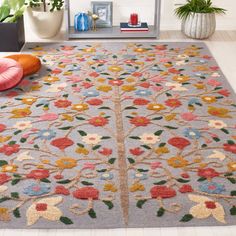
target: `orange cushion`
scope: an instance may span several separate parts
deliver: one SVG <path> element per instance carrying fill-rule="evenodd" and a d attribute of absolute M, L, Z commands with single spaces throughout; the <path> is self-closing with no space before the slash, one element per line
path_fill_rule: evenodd
<path fill-rule="evenodd" d="M 7 56 L 7 58 L 10 58 L 20 63 L 23 69 L 23 75 L 26 76 L 33 74 L 39 71 L 41 67 L 41 61 L 36 57 L 32 55 L 28 54 L 17 54 L 13 55 Z"/>

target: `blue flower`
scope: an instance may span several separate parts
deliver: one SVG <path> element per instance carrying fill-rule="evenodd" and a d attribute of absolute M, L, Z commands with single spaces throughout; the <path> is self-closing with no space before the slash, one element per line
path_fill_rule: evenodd
<path fill-rule="evenodd" d="M 103 173 L 101 176 L 101 180 L 109 180 L 113 179 L 114 176 L 113 173 Z"/>
<path fill-rule="evenodd" d="M 200 103 L 199 99 L 195 98 L 193 98 L 189 100 L 188 105 L 193 105 L 197 103 Z"/>
<path fill-rule="evenodd" d="M 92 59 L 97 60 L 102 60 L 107 59 L 107 57 L 109 56 L 100 54 L 98 55 L 97 55 Z"/>
<path fill-rule="evenodd" d="M 29 196 L 38 196 L 46 194 L 50 192 L 50 186 L 46 184 L 40 183 L 38 184 L 32 184 L 25 188 L 24 187 L 23 193 Z"/>
<path fill-rule="evenodd" d="M 136 68 L 131 66 L 127 66 L 126 69 L 126 71 L 131 73 L 136 71 L 137 69 Z"/>
<path fill-rule="evenodd" d="M 125 59 L 129 59 L 132 60 L 136 59 L 136 55 L 126 54 L 128 55 L 123 55 L 124 60 Z"/>
<path fill-rule="evenodd" d="M 42 140 L 50 140 L 55 137 L 56 137 L 56 132 L 55 132 L 52 130 L 46 129 L 42 129 L 44 130 L 40 130 L 37 134 L 37 138 L 40 138 Z"/>
<path fill-rule="evenodd" d="M 132 176 L 136 179 L 144 180 L 148 179 L 148 178 L 147 174 L 138 172 L 136 173 Z"/>
<path fill-rule="evenodd" d="M 44 100 L 40 100 L 38 103 L 38 105 L 41 105 L 46 106 L 44 105 L 49 105 L 49 101 L 45 99 Z"/>
<path fill-rule="evenodd" d="M 154 65 L 151 69 L 153 71 L 159 71 L 160 69 L 160 67 L 158 65 Z"/>
<path fill-rule="evenodd" d="M 70 65 L 67 69 L 70 71 L 78 71 L 82 68 L 78 65 L 77 65 L 73 64 L 75 65 Z"/>
<path fill-rule="evenodd" d="M 225 186 L 221 184 L 215 183 L 217 182 L 206 182 L 202 184 L 199 187 L 199 189 L 203 192 L 205 192 L 211 194 L 220 194 L 225 191 Z"/>
<path fill-rule="evenodd" d="M 99 92 L 95 90 L 89 90 L 83 93 L 83 95 L 87 97 L 95 97 L 99 96 Z"/>
<path fill-rule="evenodd" d="M 145 97 L 148 96 L 152 95 L 152 92 L 148 90 L 137 90 L 135 93 L 136 95 Z"/>
<path fill-rule="evenodd" d="M 183 133 L 184 133 L 184 136 L 189 138 L 192 139 L 199 139 L 201 137 L 201 133 L 196 129 L 192 128 L 186 128 Z"/>

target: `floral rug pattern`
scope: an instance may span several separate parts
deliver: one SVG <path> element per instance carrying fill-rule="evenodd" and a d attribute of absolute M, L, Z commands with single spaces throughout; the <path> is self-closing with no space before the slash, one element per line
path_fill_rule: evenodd
<path fill-rule="evenodd" d="M 30 45 L 25 51 L 41 58 L 43 66 L 39 74 L 26 78 L 15 88 L 0 94 L 0 228 L 95 228 L 212 225 L 236 224 L 236 143 L 235 122 L 236 112 L 235 95 L 213 58 L 204 44 L 180 43 L 137 43 L 83 44 L 76 45 L 68 44 Z"/>

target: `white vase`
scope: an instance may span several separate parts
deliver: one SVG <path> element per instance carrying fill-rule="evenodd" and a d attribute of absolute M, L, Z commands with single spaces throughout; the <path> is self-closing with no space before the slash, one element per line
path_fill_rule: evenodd
<path fill-rule="evenodd" d="M 187 36 L 191 38 L 198 39 L 204 39 L 208 38 L 215 32 L 216 24 L 216 18 L 214 13 L 192 13 L 187 19 L 182 22 L 182 32 Z"/>
<path fill-rule="evenodd" d="M 36 9 L 33 9 L 29 7 L 27 10 L 33 31 L 41 38 L 50 38 L 55 36 L 59 31 L 61 27 L 63 19 L 64 12 L 63 8 L 62 10 L 50 12 L 50 11 L 45 12 L 40 9 L 34 8 Z"/>

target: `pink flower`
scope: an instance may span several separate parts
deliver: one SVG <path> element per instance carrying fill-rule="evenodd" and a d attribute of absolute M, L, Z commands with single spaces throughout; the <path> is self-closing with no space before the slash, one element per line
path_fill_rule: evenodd
<path fill-rule="evenodd" d="M 54 113 L 45 113 L 47 114 L 43 114 L 42 117 L 41 115 L 39 119 L 43 121 L 53 121 L 57 119 L 58 117 L 58 115 Z"/>
<path fill-rule="evenodd" d="M 215 71 L 219 70 L 219 67 L 218 66 L 212 66 L 209 68 L 213 71 Z"/>
<path fill-rule="evenodd" d="M 72 88 L 74 92 L 80 92 L 81 90 L 81 88 L 79 87 L 74 87 Z"/>
<path fill-rule="evenodd" d="M 216 86 L 221 86 L 222 84 L 222 83 L 214 79 L 208 79 L 207 84 L 213 86 L 218 87 Z"/>
<path fill-rule="evenodd" d="M 191 112 L 185 112 L 187 113 L 183 113 L 180 115 L 182 119 L 186 121 L 190 121 L 197 120 L 198 116 L 194 114 Z"/>
<path fill-rule="evenodd" d="M 151 86 L 151 89 L 156 92 L 163 90 L 163 87 L 161 86 Z"/>
<path fill-rule="evenodd" d="M 218 91 L 219 94 L 224 96 L 227 97 L 232 93 L 228 92 L 230 91 L 226 89 L 221 89 L 223 90 Z"/>
<path fill-rule="evenodd" d="M 89 169 L 94 170 L 95 169 L 95 165 L 92 163 L 84 163 L 83 170 L 85 169 Z"/>
<path fill-rule="evenodd" d="M 155 170 L 156 169 L 161 167 L 162 166 L 161 162 L 153 162 L 155 163 L 151 163 L 151 169 Z"/>
<path fill-rule="evenodd" d="M 159 60 L 161 61 L 159 62 L 166 63 L 168 62 L 172 59 L 167 58 L 163 58 Z"/>

